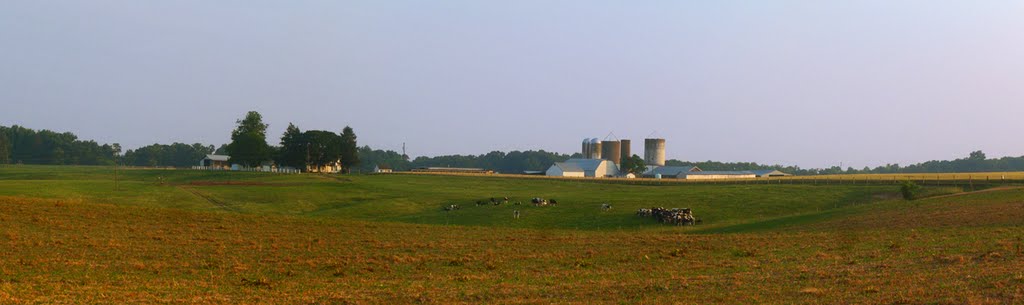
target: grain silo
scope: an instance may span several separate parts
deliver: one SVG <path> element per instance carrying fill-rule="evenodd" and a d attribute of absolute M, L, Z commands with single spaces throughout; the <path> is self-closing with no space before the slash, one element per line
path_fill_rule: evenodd
<path fill-rule="evenodd" d="M 658 166 L 665 166 L 665 139 L 655 138 L 649 138 L 645 140 L 645 145 L 644 158 L 645 164 L 649 165 Z"/>
<path fill-rule="evenodd" d="M 626 159 L 631 157 L 632 156 L 631 151 L 631 141 L 627 139 L 621 139 L 620 142 L 621 148 L 621 152 L 620 156 L 622 159 Z"/>
<path fill-rule="evenodd" d="M 585 138 L 582 142 L 582 148 L 581 153 L 583 157 L 584 158 L 588 158 L 591 153 L 590 144 L 590 140 L 589 138 Z"/>
<path fill-rule="evenodd" d="M 608 160 L 616 164 L 620 164 L 621 156 L 621 143 L 618 141 L 602 141 L 601 144 L 602 149 L 601 152 L 601 159 Z"/>
<path fill-rule="evenodd" d="M 597 140 L 597 138 L 592 138 L 591 141 L 591 145 L 592 153 L 589 159 L 601 159 L 602 157 L 602 143 Z"/>

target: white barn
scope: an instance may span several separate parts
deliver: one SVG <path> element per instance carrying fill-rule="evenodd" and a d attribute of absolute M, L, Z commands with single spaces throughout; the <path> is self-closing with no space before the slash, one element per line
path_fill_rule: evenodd
<path fill-rule="evenodd" d="M 618 175 L 618 168 L 616 164 L 608 160 L 598 159 L 570 159 L 563 162 L 558 162 L 552 165 L 545 173 L 548 176 L 571 177 L 613 177 Z"/>
<path fill-rule="evenodd" d="M 563 162 L 555 162 L 545 173 L 546 176 L 571 177 L 585 177 L 585 174 L 582 168 L 571 163 Z"/>

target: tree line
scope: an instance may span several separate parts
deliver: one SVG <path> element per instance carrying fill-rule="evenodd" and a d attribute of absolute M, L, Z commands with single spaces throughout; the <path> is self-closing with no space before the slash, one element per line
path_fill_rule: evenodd
<path fill-rule="evenodd" d="M 1024 171 L 1024 156 L 1016 157 L 1006 157 L 995 159 L 989 159 L 983 151 L 973 151 L 967 157 L 950 160 L 936 160 L 904 166 L 897 164 L 887 164 L 873 168 L 867 167 L 856 169 L 852 167 L 843 168 L 836 166 L 825 168 L 802 168 L 798 166 L 767 165 L 750 162 L 722 162 L 712 161 L 694 162 L 674 160 L 665 161 L 668 166 L 696 166 L 705 171 L 763 170 L 767 169 L 778 170 L 788 173 L 799 175 L 863 174 L 925 173 L 987 172 L 1012 171 Z"/>
<path fill-rule="evenodd" d="M 83 165 L 114 165 L 114 155 L 120 152 L 120 146 L 116 143 L 111 145 L 105 144 L 101 145 L 92 140 L 80 140 L 75 134 L 68 132 L 60 133 L 48 130 L 35 130 L 16 125 L 10 127 L 0 126 L 0 164 L 12 163 L 17 164 Z"/>
<path fill-rule="evenodd" d="M 130 166 L 183 167 L 198 165 L 199 160 L 212 153 L 230 155 L 230 162 L 253 167 L 271 163 L 299 169 L 320 168 L 339 161 L 343 171 L 371 172 L 378 164 L 400 171 L 421 167 L 461 167 L 482 168 L 504 173 L 521 173 L 525 171 L 544 171 L 554 163 L 581 157 L 579 152 L 571 155 L 538 150 L 501 152 L 495 151 L 478 155 L 447 155 L 430 157 L 422 156 L 412 159 L 398 152 L 357 146 L 357 138 L 352 128 L 346 125 L 339 133 L 321 130 L 301 130 L 291 122 L 276 145 L 267 144 L 266 125 L 258 112 L 248 112 L 237 124 L 231 135 L 232 142 L 215 149 L 213 145 L 176 143 L 168 144 L 153 144 L 122 152 L 119 143 L 101 144 L 91 140 L 81 140 L 73 133 L 31 129 L 16 125 L 8 127 L 0 125 L 0 164 L 101 165 L 114 165 L 116 160 Z M 981 151 L 973 151 L 967 157 L 951 160 L 937 160 L 904 166 L 894 164 L 858 169 L 835 166 L 827 168 L 802 168 L 798 166 L 770 165 L 752 162 L 682 161 L 673 159 L 665 162 L 670 166 L 695 166 L 707 171 L 755 170 L 772 169 L 799 175 L 886 173 L 988 172 L 1005 171 L 1024 171 L 1024 156 L 990 159 Z M 624 167 L 639 171 L 646 167 L 637 155 L 622 163 Z"/>
<path fill-rule="evenodd" d="M 409 157 L 397 152 L 389 150 L 375 150 L 366 145 L 359 149 L 359 155 L 366 162 L 359 169 L 364 172 L 369 172 L 377 165 L 385 165 L 397 171 L 401 171 L 424 167 L 443 167 L 482 168 L 492 170 L 502 173 L 522 173 L 526 171 L 543 171 L 556 162 L 561 162 L 573 157 L 580 157 L 580 154 L 571 155 L 541 150 L 515 151 L 506 152 L 496 151 L 478 155 L 446 155 L 430 157 L 422 156 L 410 160 Z"/>

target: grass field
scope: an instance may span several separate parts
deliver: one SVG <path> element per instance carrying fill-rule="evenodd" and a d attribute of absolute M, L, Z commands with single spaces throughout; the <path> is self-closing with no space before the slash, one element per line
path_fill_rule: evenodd
<path fill-rule="evenodd" d="M 0 168 L 0 304 L 45 303 L 353 304 L 370 303 L 862 303 L 911 304 L 995 304 L 1024 302 L 1024 189 L 1011 185 L 968 194 L 950 186 L 928 188 L 936 197 L 908 202 L 898 198 L 896 185 L 641 185 L 492 177 L 458 177 L 414 175 L 327 176 L 131 169 L 121 173 L 120 191 L 115 191 L 110 168 L 11 166 Z M 632 215 L 638 207 L 692 207 L 705 224 L 685 227 L 664 226 Z M 474 201 L 503 196 L 525 202 L 531 197 L 557 198 L 559 206 L 474 206 Z M 442 205 L 461 204 L 459 211 L 443 212 Z M 523 218 L 512 220 L 512 209 L 522 210 Z M 601 203 L 612 203 L 612 211 L 601 212 Z"/>

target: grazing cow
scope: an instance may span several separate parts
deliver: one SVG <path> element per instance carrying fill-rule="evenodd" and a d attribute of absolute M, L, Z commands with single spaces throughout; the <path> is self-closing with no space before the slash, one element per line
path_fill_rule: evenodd
<path fill-rule="evenodd" d="M 476 201 L 476 205 L 479 206 L 485 205 L 486 203 L 482 201 L 478 201 L 480 200 Z"/>
<path fill-rule="evenodd" d="M 452 204 L 445 207 L 444 208 L 445 211 L 449 211 L 458 210 L 460 209 L 459 205 L 455 204 Z"/>
<path fill-rule="evenodd" d="M 603 203 L 601 207 L 602 211 L 607 211 L 611 209 L 612 207 L 613 206 L 609 203 L 605 203 L 604 205 Z"/>
<path fill-rule="evenodd" d="M 550 205 L 557 205 L 557 201 L 553 199 L 550 199 L 549 202 Z"/>
<path fill-rule="evenodd" d="M 661 207 L 653 207 L 650 209 L 639 209 L 636 214 L 642 217 L 652 217 L 664 224 L 677 225 L 693 225 L 698 223 L 702 223 L 702 221 L 694 217 L 691 209 L 687 208 L 679 209 L 680 208 L 668 209 Z"/>
<path fill-rule="evenodd" d="M 542 198 L 534 198 L 530 201 L 535 205 L 533 206 L 546 206 L 548 203 L 548 201 Z"/>
<path fill-rule="evenodd" d="M 520 211 L 518 210 L 514 210 L 514 211 L 513 215 L 514 219 L 519 219 L 520 217 Z"/>

